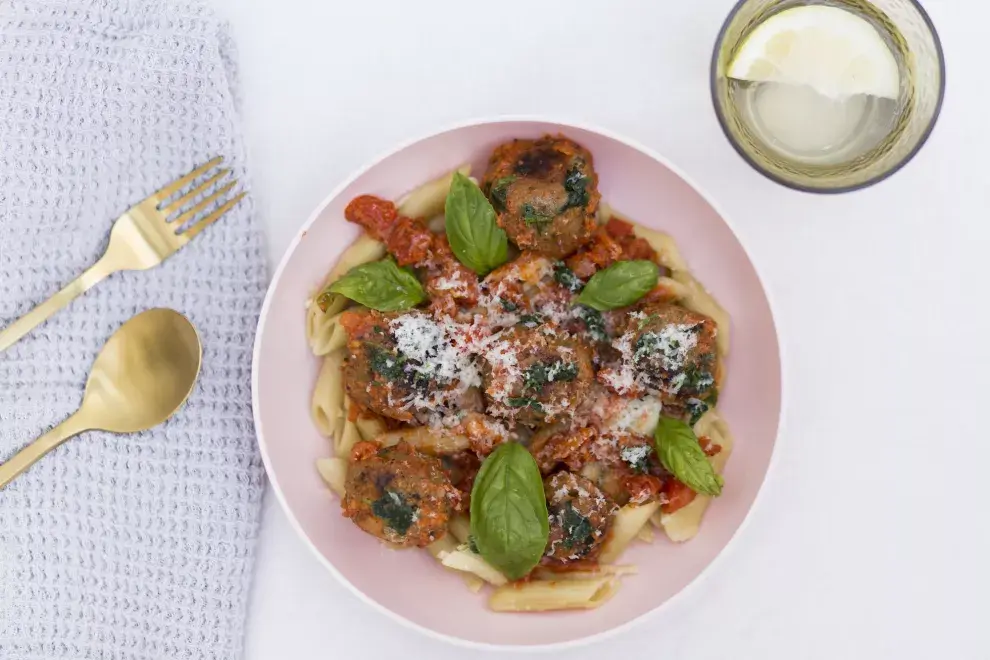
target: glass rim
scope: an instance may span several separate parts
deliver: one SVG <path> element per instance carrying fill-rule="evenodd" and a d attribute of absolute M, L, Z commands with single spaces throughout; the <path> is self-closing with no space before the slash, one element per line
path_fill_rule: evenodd
<path fill-rule="evenodd" d="M 861 190 L 882 182 L 899 171 L 911 161 L 928 141 L 940 116 L 946 89 L 946 71 L 944 54 L 940 37 L 930 17 L 918 0 L 908 0 L 916 9 L 932 35 L 938 60 L 939 78 L 938 96 L 932 116 L 916 145 L 898 162 L 887 170 L 860 183 L 832 188 L 814 187 L 790 181 L 762 167 L 742 147 L 728 129 L 726 116 L 718 100 L 717 87 L 720 49 L 730 25 L 743 6 L 754 0 L 738 0 L 726 17 L 720 29 L 716 39 L 710 66 L 710 90 L 712 103 L 720 128 L 729 143 L 740 157 L 756 171 L 772 181 L 788 188 L 802 192 L 821 194 L 839 194 Z"/>

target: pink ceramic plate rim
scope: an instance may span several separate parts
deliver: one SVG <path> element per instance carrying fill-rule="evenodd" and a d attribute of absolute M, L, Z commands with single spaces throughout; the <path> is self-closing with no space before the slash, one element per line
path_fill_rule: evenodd
<path fill-rule="evenodd" d="M 763 493 L 767 478 L 776 465 L 780 440 L 784 430 L 786 403 L 786 362 L 773 302 L 763 277 L 728 217 L 709 194 L 679 168 L 657 153 L 633 140 L 587 123 L 536 116 L 507 115 L 462 121 L 406 141 L 373 159 L 337 186 L 314 210 L 288 246 L 271 280 L 259 317 L 253 354 L 252 383 L 252 408 L 260 452 L 275 495 L 294 530 L 335 578 L 362 601 L 402 625 L 438 640 L 472 649 L 526 652 L 558 651 L 599 642 L 619 634 L 655 615 L 699 584 L 725 556 L 748 523 Z M 291 510 L 275 475 L 262 430 L 258 382 L 259 372 L 258 368 L 264 329 L 275 288 L 302 238 L 332 202 L 355 181 L 381 162 L 419 143 L 449 132 L 481 125 L 506 123 L 523 122 L 548 124 L 590 132 L 623 144 L 658 162 L 680 178 L 700 196 L 724 222 L 745 254 L 765 295 L 772 325 L 776 335 L 780 374 L 780 408 L 776 425 L 777 432 L 765 473 L 749 509 L 724 546 L 693 580 L 653 609 L 605 631 L 568 641 L 530 645 L 485 643 L 445 634 L 416 623 L 386 607 L 357 588 L 320 552 Z"/>

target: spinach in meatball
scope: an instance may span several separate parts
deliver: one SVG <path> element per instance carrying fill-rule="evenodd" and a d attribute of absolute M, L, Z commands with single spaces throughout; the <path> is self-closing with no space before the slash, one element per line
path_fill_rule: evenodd
<path fill-rule="evenodd" d="M 529 250 L 557 258 L 569 255 L 588 242 L 596 225 L 595 216 L 600 198 L 597 188 L 598 179 L 590 152 L 568 138 L 547 136 L 537 140 L 515 140 L 497 147 L 491 159 L 482 184 L 498 214 L 498 222 L 515 244 L 524 250 Z"/>
<path fill-rule="evenodd" d="M 511 419 L 528 426 L 568 419 L 586 394 L 594 380 L 591 350 L 584 342 L 563 332 L 558 326 L 535 315 L 524 319 L 518 325 L 502 331 L 488 346 L 485 353 L 484 386 L 488 413 L 492 416 Z"/>
<path fill-rule="evenodd" d="M 714 395 L 719 367 L 715 340 L 717 328 L 712 319 L 675 305 L 652 303 L 643 305 L 625 315 L 617 325 L 616 338 L 611 344 L 616 358 L 598 374 L 598 380 L 618 394 L 625 396 L 637 396 L 645 392 L 657 392 L 666 401 L 683 405 L 692 400 L 707 399 Z"/>
<path fill-rule="evenodd" d="M 361 442 L 352 449 L 352 459 L 345 485 L 345 495 L 341 503 L 343 514 L 368 533 L 400 547 L 424 547 L 445 535 L 448 522 L 459 503 L 460 496 L 445 472 L 439 459 L 418 452 L 405 442 L 384 449 L 371 442 Z"/>
<path fill-rule="evenodd" d="M 559 472 L 545 480 L 544 485 L 550 521 L 550 534 L 544 564 L 565 564 L 582 560 L 594 560 L 600 552 L 609 530 L 616 506 L 597 486 L 587 479 L 569 472 Z"/>
<path fill-rule="evenodd" d="M 371 310 L 345 311 L 340 322 L 348 334 L 348 355 L 343 364 L 343 380 L 347 394 L 357 405 L 383 416 L 404 422 L 426 422 L 432 416 L 479 408 L 480 403 L 477 388 L 480 384 L 480 375 L 474 365 L 474 358 L 455 347 L 448 327 L 422 312 L 384 313 Z"/>

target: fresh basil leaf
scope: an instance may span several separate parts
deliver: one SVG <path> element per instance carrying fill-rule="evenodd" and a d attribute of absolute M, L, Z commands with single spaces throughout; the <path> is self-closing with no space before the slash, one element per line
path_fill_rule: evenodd
<path fill-rule="evenodd" d="M 549 537 L 549 519 L 541 474 L 536 462 L 528 451 L 519 443 L 504 443 L 485 459 L 475 480 L 471 494 L 470 533 L 481 556 L 512 580 L 523 578 L 537 565 L 545 552 Z"/>
<path fill-rule="evenodd" d="M 720 495 L 723 484 L 723 478 L 716 473 L 700 445 L 698 439 L 690 427 L 682 421 L 661 416 L 654 434 L 656 448 L 661 464 L 679 480 L 697 493 L 712 496 Z"/>
<path fill-rule="evenodd" d="M 654 262 L 644 260 L 620 261 L 597 273 L 591 278 L 578 297 L 577 302 L 600 311 L 605 311 L 633 304 L 656 286 L 659 276 L 659 268 Z"/>
<path fill-rule="evenodd" d="M 385 312 L 407 310 L 425 301 L 427 297 L 422 286 L 414 274 L 407 269 L 398 267 L 393 259 L 388 258 L 378 261 L 356 266 L 329 287 L 330 292 L 340 294 L 366 307 Z"/>
<path fill-rule="evenodd" d="M 480 275 L 484 275 L 508 260 L 508 241 L 506 233 L 497 225 L 495 210 L 478 186 L 461 173 L 455 172 L 446 201 L 445 211 L 447 236 L 452 250 L 459 261 Z"/>

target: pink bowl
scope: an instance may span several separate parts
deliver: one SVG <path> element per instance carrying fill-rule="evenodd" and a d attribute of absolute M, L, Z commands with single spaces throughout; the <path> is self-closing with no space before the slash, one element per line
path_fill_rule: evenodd
<path fill-rule="evenodd" d="M 671 165 L 643 148 L 602 131 L 543 121 L 505 120 L 464 125 L 406 145 L 364 169 L 334 191 L 311 216 L 282 259 L 270 287 L 261 314 L 255 348 L 253 378 L 254 412 L 261 453 L 276 494 L 295 527 L 328 569 L 361 598 L 401 622 L 436 637 L 473 646 L 523 648 L 575 643 L 613 632 L 663 605 L 699 577 L 729 542 L 747 516 L 767 472 L 778 431 L 782 396 L 780 351 L 771 309 L 758 275 L 740 242 L 712 202 Z M 667 231 L 676 238 L 693 271 L 732 315 L 734 330 L 728 375 L 719 406 L 736 437 L 736 447 L 726 469 L 724 494 L 710 506 L 698 537 L 680 546 L 659 538 L 651 545 L 633 544 L 622 561 L 639 565 L 640 574 L 625 578 L 617 596 L 598 610 L 541 614 L 497 614 L 487 610 L 485 597 L 468 592 L 462 582 L 423 552 L 388 550 L 340 515 L 339 506 L 319 478 L 313 462 L 330 454 L 330 445 L 310 421 L 309 402 L 320 362 L 309 351 L 305 335 L 304 301 L 318 287 L 342 250 L 356 238 L 359 229 L 343 220 L 343 207 L 355 196 L 364 192 L 394 199 L 422 183 L 469 161 L 480 173 L 496 144 L 517 137 L 532 137 L 561 131 L 593 152 L 603 198 L 617 210 L 643 224 Z"/>

